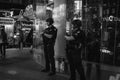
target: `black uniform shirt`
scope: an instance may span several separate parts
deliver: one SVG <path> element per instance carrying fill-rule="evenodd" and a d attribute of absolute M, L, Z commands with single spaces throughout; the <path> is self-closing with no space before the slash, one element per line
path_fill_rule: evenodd
<path fill-rule="evenodd" d="M 69 42 L 69 43 L 71 46 L 70 47 L 74 49 L 80 48 L 80 49 L 85 46 L 85 35 L 83 31 L 79 29 L 75 29 L 74 31 L 73 29 L 72 35 L 74 38 L 75 39 Z"/>
<path fill-rule="evenodd" d="M 53 44 L 54 46 L 57 35 L 57 28 L 52 25 L 52 26 L 45 29 L 44 33 L 47 34 L 52 35 L 52 38 L 47 38 L 47 37 L 43 35 L 43 37 L 44 45 Z"/>
<path fill-rule="evenodd" d="M 78 47 L 76 48 L 81 48 L 85 46 L 85 35 L 84 31 L 83 31 L 79 29 L 78 29 L 73 32 L 73 36 L 75 39 L 76 44 L 74 44 Z"/>

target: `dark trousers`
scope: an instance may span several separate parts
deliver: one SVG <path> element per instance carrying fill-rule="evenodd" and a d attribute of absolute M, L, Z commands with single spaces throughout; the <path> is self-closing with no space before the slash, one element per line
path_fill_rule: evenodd
<path fill-rule="evenodd" d="M 45 66 L 47 70 L 50 70 L 50 68 L 52 72 L 55 72 L 55 64 L 54 51 L 54 46 L 52 45 L 47 45 L 49 46 L 44 46 L 45 59 L 46 65 Z"/>
<path fill-rule="evenodd" d="M 0 43 L 0 48 L 1 58 L 4 59 L 5 59 L 6 55 L 6 49 L 5 51 L 6 48 L 4 43 L 2 43 L 1 45 Z"/>
<path fill-rule="evenodd" d="M 96 69 L 95 67 L 96 73 L 96 77 L 95 75 L 96 79 L 96 80 L 100 80 L 100 74 L 101 76 L 100 69 L 100 63 L 99 65 L 100 61 L 100 50 L 99 46 L 91 47 L 91 46 L 87 48 L 88 53 L 87 54 L 87 58 L 88 62 L 95 62 L 96 64 L 95 63 Z M 92 63 L 87 63 L 86 74 L 86 75 L 88 79 L 89 80 L 90 80 L 91 76 L 92 68 Z"/>
<path fill-rule="evenodd" d="M 78 53 L 75 49 L 75 51 L 73 50 L 74 51 L 69 51 L 69 54 L 68 52 L 67 56 L 69 63 L 70 67 L 70 71 L 71 75 L 70 76 L 71 80 L 76 80 L 76 70 L 78 72 L 80 76 L 80 80 L 86 80 L 83 66 L 82 63 L 80 50 Z"/>

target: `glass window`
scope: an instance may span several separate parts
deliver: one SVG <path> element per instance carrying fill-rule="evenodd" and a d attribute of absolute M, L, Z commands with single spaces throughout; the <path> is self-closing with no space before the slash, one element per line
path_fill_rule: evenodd
<path fill-rule="evenodd" d="M 98 63 L 99 62 L 103 64 L 114 65 L 120 65 L 119 63 L 120 59 L 119 60 L 120 54 L 119 56 L 120 48 L 120 32 L 119 23 L 120 25 L 119 12 L 120 11 L 119 8 L 120 6 L 117 4 L 119 4 L 119 0 L 115 1 L 114 2 L 109 0 L 110 1 L 97 1 L 94 3 L 82 2 L 84 3 L 83 6 L 83 21 L 84 25 L 83 26 L 85 30 L 87 38 L 86 43 L 86 48 L 85 59 L 88 61 L 94 62 Z M 114 6 L 109 6 L 112 5 Z"/>

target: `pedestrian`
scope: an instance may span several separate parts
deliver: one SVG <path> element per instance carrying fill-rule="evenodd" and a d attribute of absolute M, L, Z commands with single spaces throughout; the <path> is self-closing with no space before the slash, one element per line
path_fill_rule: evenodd
<path fill-rule="evenodd" d="M 90 62 L 94 62 L 96 67 L 95 70 L 96 68 L 96 76 L 97 80 L 100 80 L 100 54 L 101 40 L 101 28 L 100 30 L 101 25 L 99 21 L 95 18 L 93 22 L 92 28 L 93 27 L 90 31 L 89 29 L 89 32 L 87 34 L 86 45 L 87 43 L 86 47 L 87 53 L 87 60 Z M 87 63 L 86 74 L 87 78 L 90 79 L 91 77 L 92 67 L 92 63 Z"/>
<path fill-rule="evenodd" d="M 42 35 L 43 39 L 44 48 L 45 62 L 46 66 L 45 64 L 45 69 L 42 70 L 42 72 L 49 72 L 50 71 L 49 75 L 48 73 L 49 76 L 57 74 L 56 73 L 55 64 L 54 51 L 54 47 L 57 35 L 57 28 L 53 25 L 54 21 L 53 18 L 49 18 L 46 20 L 48 28 L 45 29 Z"/>
<path fill-rule="evenodd" d="M 97 75 L 96 73 L 97 80 L 101 79 L 100 78 L 99 75 L 100 77 L 100 63 L 99 65 L 100 61 L 100 34 L 99 36 L 98 32 L 94 32 L 94 28 L 92 32 L 88 32 L 87 37 L 87 47 L 86 45 L 87 49 L 87 58 L 88 62 L 94 62 L 96 67 L 96 69 Z M 86 74 L 86 75 L 89 80 L 91 77 L 92 67 L 92 63 L 87 63 Z"/>
<path fill-rule="evenodd" d="M 82 63 L 82 59 L 81 58 L 82 52 L 80 52 L 84 49 L 85 45 L 85 34 L 83 30 L 81 29 L 82 25 L 80 20 L 74 20 L 72 21 L 73 29 L 71 35 L 66 35 L 65 37 L 68 43 L 67 46 L 66 51 L 67 49 L 66 53 L 67 51 L 66 55 L 69 63 L 70 69 L 70 74 L 71 72 L 70 77 L 70 79 L 68 80 L 76 80 L 76 70 L 78 72 L 80 76 L 80 80 L 86 80 L 84 70 Z"/>
<path fill-rule="evenodd" d="M 25 42 L 29 45 L 27 46 L 30 46 L 30 48 L 33 44 L 33 29 L 31 27 L 31 29 L 27 36 L 25 37 L 27 37 Z"/>
<path fill-rule="evenodd" d="M 1 28 L 0 31 L 0 46 L 1 58 L 3 61 L 6 57 L 6 49 L 7 39 L 7 35 L 4 29 L 6 27 L 2 26 L 0 28 Z"/>
<path fill-rule="evenodd" d="M 18 29 L 19 33 L 19 49 L 23 49 L 23 35 L 24 37 L 22 29 Z"/>

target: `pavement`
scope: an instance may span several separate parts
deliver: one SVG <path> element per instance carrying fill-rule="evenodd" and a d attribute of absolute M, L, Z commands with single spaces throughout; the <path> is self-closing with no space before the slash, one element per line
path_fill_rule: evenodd
<path fill-rule="evenodd" d="M 18 50 L 20 49 L 11 49 L 7 50 L 7 56 L 6 60 L 2 61 L 1 59 L 0 62 L 0 80 L 68 80 L 69 76 L 69 74 L 61 73 L 62 72 L 57 72 L 56 75 L 52 76 L 48 76 L 48 73 L 41 72 L 41 70 L 43 67 L 39 64 L 36 61 L 33 54 L 30 53 L 30 49 Z M 101 63 L 100 68 L 100 74 L 98 76 L 100 76 L 99 78 L 97 77 L 97 73 L 95 63 L 91 63 L 92 65 L 92 69 L 90 74 L 91 76 L 86 80 L 120 80 L 120 67 L 113 66 L 107 65 L 102 65 Z M 84 65 L 85 71 L 86 73 L 86 63 L 89 63 L 84 61 Z M 78 78 L 79 78 L 79 77 L 77 74 Z M 78 80 L 80 79 L 76 79 Z"/>
<path fill-rule="evenodd" d="M 56 75 L 52 76 L 48 76 L 47 73 L 40 72 L 42 68 L 40 65 L 41 64 L 36 63 L 34 59 L 33 58 L 33 54 L 27 53 L 29 54 L 23 53 L 21 53 L 17 51 L 16 54 L 16 56 L 13 55 L 12 57 L 12 52 L 10 57 L 10 53 L 8 58 L 7 56 L 7 59 L 3 61 L 1 59 L 0 62 L 0 80 L 68 80 L 68 76 L 63 75 L 65 74 L 57 73 Z M 7 51 L 10 52 L 12 51 Z"/>

